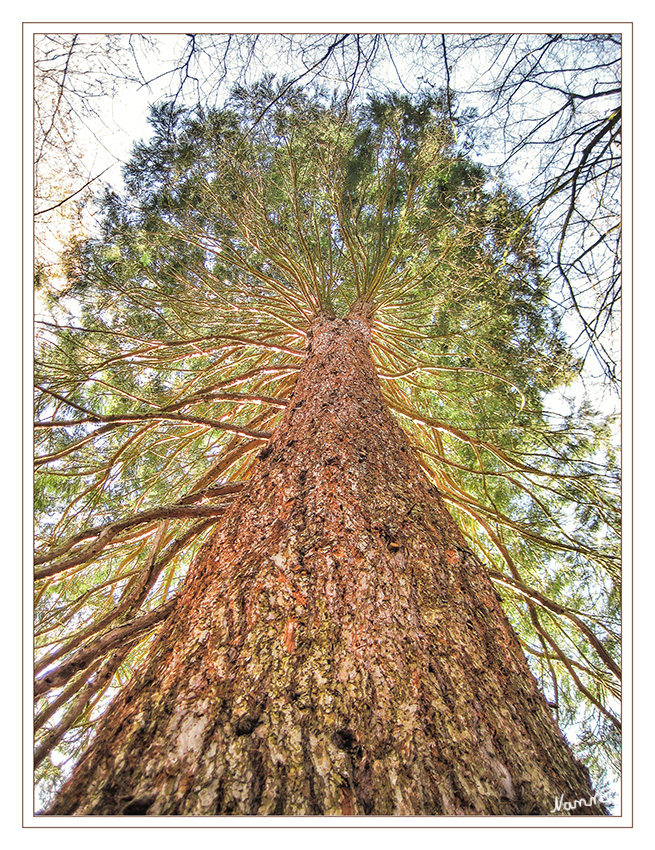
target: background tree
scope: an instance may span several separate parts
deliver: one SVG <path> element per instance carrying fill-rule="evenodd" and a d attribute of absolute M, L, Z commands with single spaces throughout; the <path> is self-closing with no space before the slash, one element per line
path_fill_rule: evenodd
<path fill-rule="evenodd" d="M 75 755 L 92 733 L 109 694 L 122 687 L 147 652 L 155 627 L 171 616 L 187 568 L 253 472 L 288 402 L 306 355 L 307 335 L 317 318 L 363 312 L 372 329 L 371 351 L 386 403 L 402 425 L 417 461 L 436 487 L 467 539 L 466 547 L 482 558 L 561 723 L 582 722 L 582 745 L 592 729 L 599 742 L 589 763 L 597 769 L 599 752 L 615 760 L 618 746 L 618 496 L 607 432 L 588 410 L 566 420 L 553 417 L 543 403 L 549 392 L 570 380 L 576 370 L 550 308 L 532 231 L 513 193 L 491 183 L 484 169 L 470 161 L 457 146 L 446 95 L 414 101 L 392 95 L 357 109 L 269 80 L 235 92 L 230 109 L 190 114 L 170 103 L 153 110 L 153 140 L 138 146 L 125 175 L 127 194 L 107 196 L 102 237 L 85 245 L 70 265 L 75 314 L 63 322 L 42 322 L 37 354 L 37 507 L 42 514 L 37 552 L 37 760 L 48 777 L 57 773 L 47 754 L 55 748 Z"/>
<path fill-rule="evenodd" d="M 443 36 L 444 61 L 449 55 L 455 67 L 473 53 L 480 55 L 477 66 L 485 69 L 478 84 L 462 94 L 465 103 L 475 96 L 480 107 L 469 126 L 478 126 L 491 143 L 488 161 L 509 177 L 527 201 L 525 208 L 541 233 L 550 234 L 542 242 L 552 285 L 550 294 L 577 320 L 569 331 L 584 359 L 591 355 L 596 369 L 599 365 L 610 382 L 621 380 L 618 372 L 621 269 L 621 36 L 601 33 L 524 35 L 502 34 L 466 37 L 450 45 Z"/>
<path fill-rule="evenodd" d="M 59 290 L 65 283 L 65 251 L 90 233 L 91 225 L 89 206 L 96 181 L 109 169 L 104 165 L 99 167 L 97 148 L 110 130 L 103 121 L 99 103 L 114 96 L 121 85 L 129 81 L 121 67 L 127 49 L 120 37 L 72 34 L 42 34 L 34 40 L 34 149 L 35 281 L 38 288 Z"/>

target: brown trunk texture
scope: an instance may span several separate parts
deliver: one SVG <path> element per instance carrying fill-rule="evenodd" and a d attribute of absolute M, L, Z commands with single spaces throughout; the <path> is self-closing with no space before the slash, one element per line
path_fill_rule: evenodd
<path fill-rule="evenodd" d="M 369 350 L 370 330 L 363 316 L 355 312 L 345 319 L 318 318 L 309 332 L 306 360 L 290 403 L 251 480 L 193 562 L 174 612 L 157 635 L 147 661 L 108 709 L 92 742 L 48 814 L 249 815 L 508 815 L 550 814 L 556 797 L 571 801 L 592 796 L 587 771 L 574 759 L 537 686 L 482 562 L 471 552 L 438 493 L 418 467 L 407 439 L 385 405 Z M 579 806 L 574 812 L 604 814 L 601 805 Z"/>

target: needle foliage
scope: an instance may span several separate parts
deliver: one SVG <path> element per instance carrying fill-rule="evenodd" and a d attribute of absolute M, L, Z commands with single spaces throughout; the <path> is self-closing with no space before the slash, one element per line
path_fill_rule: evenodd
<path fill-rule="evenodd" d="M 572 381 L 576 367 L 549 302 L 532 227 L 515 196 L 496 182 L 458 146 L 452 115 L 438 95 L 414 99 L 389 95 L 356 107 L 270 78 L 250 88 L 237 89 L 225 109 L 188 111 L 167 102 L 151 111 L 152 138 L 136 146 L 124 173 L 125 192 L 104 197 L 101 233 L 68 257 L 70 288 L 36 327 L 36 536 L 37 756 L 46 796 L 89 737 L 111 694 L 125 683 L 169 612 L 192 556 L 241 487 L 283 412 L 301 367 L 307 329 L 315 315 L 346 315 L 354 304 L 365 305 L 372 324 L 372 351 L 387 402 L 408 435 L 417 457 L 496 583 L 535 674 L 561 723 L 598 779 L 619 767 L 619 485 L 610 424 L 586 407 L 553 413 L 553 398 Z"/>

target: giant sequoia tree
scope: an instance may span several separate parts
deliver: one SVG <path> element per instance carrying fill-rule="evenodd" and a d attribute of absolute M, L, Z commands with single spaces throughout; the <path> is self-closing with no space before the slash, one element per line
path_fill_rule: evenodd
<path fill-rule="evenodd" d="M 577 721 L 605 753 L 616 754 L 618 735 L 618 503 L 606 434 L 589 414 L 560 418 L 548 411 L 548 394 L 569 381 L 575 366 L 557 330 L 529 224 L 512 196 L 457 150 L 451 115 L 438 99 L 377 98 L 359 109 L 269 81 L 235 93 L 228 109 L 190 114 L 169 104 L 152 111 L 153 139 L 137 147 L 125 174 L 126 192 L 106 197 L 102 236 L 70 257 L 71 297 L 41 323 L 36 356 L 37 386 L 37 761 L 46 779 L 54 770 L 49 753 L 83 754 L 48 810 L 54 814 L 548 814 L 555 798 L 590 798 L 593 789 L 557 726 Z M 577 811 L 603 814 L 598 803 Z"/>

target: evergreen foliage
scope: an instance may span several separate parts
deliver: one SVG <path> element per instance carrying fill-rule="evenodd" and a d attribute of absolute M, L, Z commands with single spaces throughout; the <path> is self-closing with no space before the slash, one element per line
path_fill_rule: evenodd
<path fill-rule="evenodd" d="M 620 489 L 609 424 L 584 405 L 567 416 L 549 410 L 553 398 L 572 380 L 576 367 L 549 301 L 533 230 L 512 193 L 497 183 L 459 147 L 449 111 L 439 96 L 374 98 L 357 107 L 268 78 L 250 88 L 237 88 L 225 109 L 188 111 L 169 102 L 152 109 L 152 139 L 137 145 L 125 172 L 125 192 L 104 197 L 102 234 L 70 253 L 67 297 L 50 303 L 53 318 L 39 322 L 36 355 L 36 527 L 37 752 L 46 787 L 57 780 L 62 754 L 76 756 L 107 702 L 147 650 L 153 628 L 162 621 L 195 552 L 247 476 L 280 417 L 302 362 L 306 329 L 316 314 L 345 315 L 355 302 L 366 306 L 372 322 L 372 350 L 388 404 L 406 431 L 421 464 L 494 579 L 537 679 L 598 780 L 618 769 L 619 731 Z M 118 627 L 128 627 L 117 651 L 110 637 Z"/>

